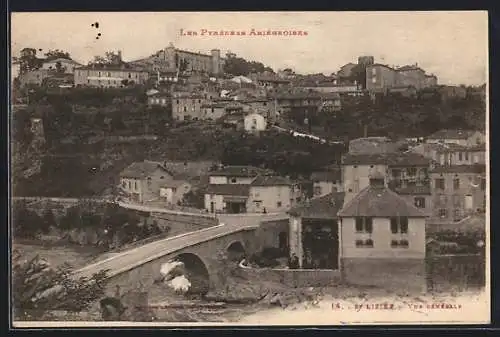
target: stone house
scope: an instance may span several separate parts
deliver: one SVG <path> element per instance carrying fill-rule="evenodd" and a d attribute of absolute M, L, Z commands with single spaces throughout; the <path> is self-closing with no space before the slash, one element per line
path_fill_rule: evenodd
<path fill-rule="evenodd" d="M 133 202 L 142 203 L 159 199 L 160 194 L 160 188 L 168 181 L 173 180 L 173 173 L 166 169 L 161 163 L 152 161 L 145 161 L 141 162 L 136 162 L 130 165 L 120 173 L 120 188 Z"/>
<path fill-rule="evenodd" d="M 459 221 L 468 216 L 475 213 L 483 213 L 486 207 L 486 172 L 485 165 L 455 165 L 453 166 L 436 166 L 430 173 L 432 188 L 433 207 L 432 214 L 430 221 L 434 223 L 447 223 L 455 221 Z"/>
<path fill-rule="evenodd" d="M 444 129 L 432 134 L 426 138 L 426 143 L 437 143 L 456 144 L 464 146 L 471 146 L 485 144 L 486 140 L 485 134 L 479 131 L 472 130 Z"/>
<path fill-rule="evenodd" d="M 184 180 L 178 180 L 172 179 L 163 184 L 160 188 L 160 199 L 164 201 L 169 205 L 176 205 L 183 200 L 184 195 L 191 190 L 191 184 Z"/>
<path fill-rule="evenodd" d="M 339 167 L 339 169 L 330 170 L 326 171 L 319 171 L 311 173 L 311 180 L 313 183 L 313 196 L 320 196 L 336 192 L 340 192 L 343 191 L 342 180 L 342 173 Z"/>
<path fill-rule="evenodd" d="M 297 200 L 301 198 L 302 192 L 299 186 L 288 179 L 283 177 L 276 176 L 265 170 L 249 166 L 228 166 L 210 173 L 209 180 L 209 184 L 205 193 L 205 208 L 211 213 L 221 212 L 228 213 L 245 213 L 282 212 L 286 211 L 295 204 Z"/>
<path fill-rule="evenodd" d="M 364 189 L 344 205 L 338 214 L 340 221 L 340 244 L 341 268 L 344 281 L 352 284 L 370 286 L 381 286 L 390 289 L 405 289 L 409 291 L 424 291 L 426 286 L 425 269 L 426 241 L 426 215 L 421 211 L 385 186 L 383 179 L 372 179 L 369 186 Z"/>
<path fill-rule="evenodd" d="M 254 132 L 265 131 L 267 127 L 267 122 L 265 117 L 258 113 L 254 112 L 249 114 L 244 117 L 244 127 L 245 131 L 250 132 Z"/>

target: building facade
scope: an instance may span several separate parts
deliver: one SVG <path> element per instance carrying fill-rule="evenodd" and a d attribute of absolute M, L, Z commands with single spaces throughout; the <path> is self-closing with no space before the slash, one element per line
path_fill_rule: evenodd
<path fill-rule="evenodd" d="M 351 284 L 370 286 L 378 286 L 391 289 L 403 289 L 420 292 L 426 289 L 425 267 L 426 237 L 426 215 L 393 191 L 385 187 L 384 181 L 374 181 L 341 209 L 338 214 L 340 221 L 341 268 L 344 280 Z"/>
<path fill-rule="evenodd" d="M 412 188 L 428 188 L 430 183 L 429 176 L 430 160 L 421 155 L 412 153 L 383 153 L 379 154 L 348 154 L 343 158 L 342 167 L 343 186 L 345 194 L 345 201 L 346 203 L 353 199 L 358 193 L 369 186 L 371 179 L 378 177 L 382 177 L 387 187 L 397 192 L 402 190 L 406 190 L 406 196 Z"/>
<path fill-rule="evenodd" d="M 187 181 L 181 180 L 172 180 L 174 179 L 168 181 L 160 187 L 160 199 L 168 205 L 176 205 L 180 203 L 183 199 L 185 194 L 191 190 L 191 185 Z"/>
<path fill-rule="evenodd" d="M 376 93 L 387 93 L 392 88 L 414 87 L 417 90 L 421 90 L 425 88 L 434 87 L 437 85 L 437 77 L 433 75 L 427 75 L 424 70 L 420 68 L 417 64 L 403 66 L 396 69 L 382 64 L 371 64 L 366 67 L 366 87 L 369 92 Z"/>
<path fill-rule="evenodd" d="M 86 67 L 74 68 L 74 81 L 76 86 L 103 87 L 114 87 L 116 88 L 123 87 L 134 84 L 143 85 L 149 80 L 149 72 L 141 69 L 129 68 L 125 66 L 84 66 Z"/>
<path fill-rule="evenodd" d="M 313 196 L 317 197 L 329 194 L 343 191 L 343 186 L 342 181 L 341 170 L 320 171 L 311 173 L 311 180 L 313 183 Z"/>
<path fill-rule="evenodd" d="M 146 67 L 150 71 L 158 72 L 156 71 L 175 73 L 182 68 L 182 65 L 185 64 L 185 71 L 196 73 L 204 73 L 218 75 L 223 73 L 224 60 L 219 49 L 212 49 L 209 54 L 198 53 L 175 48 L 171 42 L 168 47 L 147 58 L 134 61 L 133 64 L 139 64 Z"/>
<path fill-rule="evenodd" d="M 66 73 L 73 74 L 76 67 L 77 68 L 82 66 L 82 65 L 75 61 L 70 59 L 59 58 L 54 60 L 44 62 L 42 66 L 42 69 L 57 71 L 60 66 L 61 72 Z"/>
<path fill-rule="evenodd" d="M 425 141 L 427 143 L 434 143 L 455 144 L 463 146 L 471 146 L 485 144 L 486 140 L 485 134 L 479 131 L 469 130 L 448 129 L 444 129 L 436 132 L 427 137 Z"/>
<path fill-rule="evenodd" d="M 432 184 L 433 209 L 431 222 L 436 224 L 441 223 L 449 223 L 459 221 L 469 215 L 476 213 L 484 213 L 486 206 L 486 174 L 485 165 L 456 165 L 450 166 L 436 166 L 430 173 Z"/>
<path fill-rule="evenodd" d="M 160 188 L 168 181 L 173 180 L 173 174 L 166 169 L 161 163 L 150 161 L 145 161 L 143 162 L 135 162 L 129 166 L 120 173 L 120 188 L 128 197 L 131 201 L 139 203 L 144 203 L 149 201 L 158 200 L 160 196 Z"/>
<path fill-rule="evenodd" d="M 266 130 L 267 126 L 267 122 L 265 117 L 259 114 L 254 112 L 249 114 L 244 117 L 244 127 L 245 131 L 250 132 L 257 132 Z"/>

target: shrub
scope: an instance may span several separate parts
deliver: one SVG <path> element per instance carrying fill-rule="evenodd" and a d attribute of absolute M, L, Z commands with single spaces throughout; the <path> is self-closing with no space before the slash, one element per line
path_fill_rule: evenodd
<path fill-rule="evenodd" d="M 12 280 L 12 303 L 14 310 L 16 316 L 22 319 L 26 310 L 36 310 L 43 313 L 49 310 L 65 310 L 78 312 L 83 310 L 104 295 L 107 275 L 107 271 L 103 271 L 95 274 L 88 278 L 82 278 L 76 279 L 72 277 L 72 269 L 68 264 L 55 268 L 51 268 L 49 264 L 38 256 L 28 261 L 22 261 L 21 256 L 13 257 Z"/>

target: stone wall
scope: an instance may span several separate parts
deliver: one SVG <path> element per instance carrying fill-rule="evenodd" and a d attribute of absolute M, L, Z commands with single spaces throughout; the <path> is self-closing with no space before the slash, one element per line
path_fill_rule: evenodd
<path fill-rule="evenodd" d="M 322 287 L 333 286 L 341 282 L 341 276 L 340 271 L 334 270 L 323 270 L 293 269 L 295 270 L 287 269 L 261 268 L 254 268 L 241 265 L 238 271 L 241 277 L 250 280 L 275 282 L 284 284 L 290 287 Z"/>
<path fill-rule="evenodd" d="M 378 258 L 345 258 L 341 260 L 342 272 L 342 277 L 344 282 L 351 285 L 379 287 L 398 292 L 419 292 L 426 291 L 426 268 L 424 259 L 400 259 Z"/>
<path fill-rule="evenodd" d="M 216 218 L 203 217 L 191 215 L 174 214 L 166 213 L 151 213 L 151 220 L 156 221 L 161 228 L 170 228 L 170 234 L 174 235 L 187 232 L 190 232 L 218 225 L 218 222 Z"/>

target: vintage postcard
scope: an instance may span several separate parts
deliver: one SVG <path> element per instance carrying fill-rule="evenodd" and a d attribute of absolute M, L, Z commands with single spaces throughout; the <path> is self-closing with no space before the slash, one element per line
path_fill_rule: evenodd
<path fill-rule="evenodd" d="M 485 324 L 490 323 L 488 72 L 488 12 L 428 12 L 54 12 L 12 13 L 11 18 L 11 276 L 12 327 L 168 326 L 173 327 L 218 326 L 409 324 Z"/>

